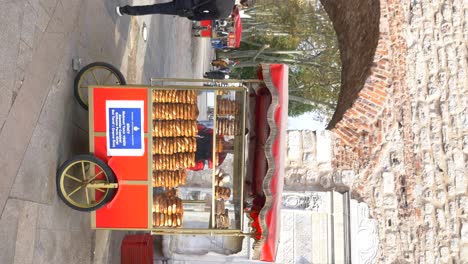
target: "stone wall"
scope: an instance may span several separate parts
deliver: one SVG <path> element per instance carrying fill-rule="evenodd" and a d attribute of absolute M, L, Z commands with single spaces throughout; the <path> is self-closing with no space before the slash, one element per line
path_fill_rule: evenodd
<path fill-rule="evenodd" d="M 286 162 L 286 166 L 284 184 L 284 191 L 294 191 L 298 192 L 314 190 L 330 190 L 334 187 L 342 187 L 343 185 L 341 178 L 336 178 L 332 166 L 332 157 L 333 153 L 332 138 L 330 131 L 292 130 L 288 132 L 287 140 L 288 150 Z"/>
<path fill-rule="evenodd" d="M 468 30 L 466 26 L 468 7 L 463 0 L 441 1 L 420 0 L 416 1 L 380 0 L 378 41 L 369 71 L 362 67 L 362 75 L 357 74 L 353 76 L 365 76 L 363 84 L 353 88 L 358 90 L 357 97 L 350 97 L 345 107 L 340 106 L 330 125 L 334 142 L 333 151 L 334 155 L 333 166 L 336 175 L 349 175 L 353 196 L 366 202 L 370 208 L 370 214 L 377 220 L 380 244 L 377 256 L 379 263 L 461 263 L 468 261 L 468 200 L 467 196 L 468 166 L 468 109 L 467 48 Z M 349 54 L 351 35 L 358 35 L 362 32 L 353 28 L 345 28 L 349 33 L 340 32 L 341 20 L 351 19 L 352 23 L 365 27 L 369 20 L 366 14 L 374 17 L 375 7 L 362 5 L 358 11 L 350 8 L 355 1 L 322 1 L 335 25 L 342 51 Z M 349 74 L 348 62 L 343 60 L 343 89 L 350 88 L 345 85 Z M 363 60 L 368 54 L 358 50 L 352 59 Z"/>
<path fill-rule="evenodd" d="M 468 259 L 468 201 L 467 197 L 468 163 L 468 79 L 467 50 L 468 28 L 466 24 L 468 19 L 468 6 L 466 1 L 439 1 L 414 2 L 408 8 L 406 25 L 408 48 L 407 63 L 409 100 L 411 101 L 410 118 L 403 126 L 409 126 L 414 137 L 414 144 L 410 147 L 415 159 L 412 165 L 405 160 L 405 167 L 412 166 L 415 172 L 407 182 L 407 192 L 414 206 L 413 219 L 417 225 L 405 223 L 405 228 L 418 235 L 413 240 L 415 261 L 467 263 Z"/>

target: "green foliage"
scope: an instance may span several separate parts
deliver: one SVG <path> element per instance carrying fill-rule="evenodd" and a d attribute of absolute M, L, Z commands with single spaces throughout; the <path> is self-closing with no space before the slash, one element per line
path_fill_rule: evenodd
<path fill-rule="evenodd" d="M 316 107 L 315 107 L 311 105 L 304 104 L 293 101 L 291 101 L 289 102 L 288 111 L 288 115 L 294 117 L 302 115 L 304 113 L 316 110 Z"/>
<path fill-rule="evenodd" d="M 259 63 L 284 63 L 290 65 L 289 83 L 290 95 L 308 99 L 309 103 L 294 101 L 290 100 L 289 107 L 289 115 L 294 116 L 311 111 L 318 113 L 321 119 L 328 119 L 333 112 L 337 101 L 340 85 L 341 66 L 336 35 L 332 24 L 322 6 L 313 1 L 291 0 L 257 0 L 255 13 L 248 13 L 255 18 L 243 20 L 243 27 L 244 31 L 240 49 L 223 54 L 233 59 L 241 61 L 237 72 L 244 78 L 251 78 L 255 70 L 244 70 Z M 269 48 L 265 49 L 259 54 L 258 53 L 264 45 L 269 45 Z M 251 60 L 255 55 L 256 61 Z"/>
<path fill-rule="evenodd" d="M 236 76 L 238 76 L 237 79 L 255 79 L 257 78 L 256 73 L 256 68 L 252 67 L 244 67 L 242 68 L 234 68 L 231 75 Z"/>

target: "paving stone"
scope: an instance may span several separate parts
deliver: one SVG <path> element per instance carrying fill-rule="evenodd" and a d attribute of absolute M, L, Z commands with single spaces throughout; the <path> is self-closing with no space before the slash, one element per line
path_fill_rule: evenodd
<path fill-rule="evenodd" d="M 61 2 L 62 1 L 58 1 L 55 8 L 54 13 L 48 23 L 46 31 L 53 33 L 67 33 L 71 31 L 75 24 L 78 13 L 78 6 L 74 5 L 69 5 L 70 9 L 65 9 Z"/>
<path fill-rule="evenodd" d="M 48 14 L 51 15 L 54 13 L 55 8 L 57 4 L 57 0 L 39 0 L 39 4 L 43 7 Z"/>
<path fill-rule="evenodd" d="M 15 100 L 23 85 L 25 77 L 25 71 L 22 69 L 18 67 L 16 69 L 16 73 L 14 89 L 12 93 L 11 104 L 13 105 Z"/>
<path fill-rule="evenodd" d="M 33 258 L 34 252 L 32 249 L 36 240 L 35 238 L 36 232 L 36 227 L 38 215 L 38 204 L 31 202 L 24 202 L 23 208 L 19 217 L 18 222 L 18 229 L 17 233 L 15 251 L 14 264 L 31 264 L 35 263 Z"/>
<path fill-rule="evenodd" d="M 32 58 L 32 50 L 24 41 L 20 41 L 19 52 L 17 66 L 23 70 L 25 70 L 27 66 L 31 62 Z"/>
<path fill-rule="evenodd" d="M 17 236 L 17 231 L 18 223 L 23 205 L 21 201 L 13 199 L 8 199 L 2 213 L 0 217 L 0 236 L 4 242 L 0 244 L 0 263 L 13 263 L 15 255 L 15 243 Z"/>
<path fill-rule="evenodd" d="M 12 99 L 15 79 L 16 61 L 18 56 L 19 42 L 20 44 L 19 33 L 21 28 L 22 8 L 21 2 L 12 2 L 3 4 L 3 8 L 8 11 L 0 17 L 0 38 L 2 41 L 2 45 L 0 45 L 0 55 L 2 59 L 2 63 L 0 65 L 0 94 L 3 96 L 0 96 L 0 131 L 6 119 L 12 104 Z"/>
<path fill-rule="evenodd" d="M 35 43 L 34 42 L 34 37 L 36 26 L 35 27 L 37 16 L 37 15 L 33 8 L 29 3 L 30 2 L 25 2 L 24 7 L 24 12 L 22 17 L 21 34 L 21 39 L 31 48 L 33 48 Z"/>
<path fill-rule="evenodd" d="M 54 185 L 54 179 L 52 178 L 57 167 L 56 162 L 51 162 L 47 159 L 48 155 L 38 155 L 38 153 L 55 153 L 48 148 L 54 145 L 56 138 L 46 136 L 51 133 L 46 129 L 38 127 L 39 133 L 35 133 L 32 138 L 35 146 L 28 149 L 30 154 L 26 154 L 26 161 L 21 167 L 12 190 L 11 195 L 14 197 L 26 199 L 43 203 L 49 203 L 51 198 L 52 192 Z"/>
<path fill-rule="evenodd" d="M 0 164 L 3 168 L 4 173 L 4 177 L 0 178 L 0 207 L 2 209 L 21 162 L 24 152 L 31 137 L 34 126 L 36 124 L 43 101 L 47 92 L 48 86 L 53 80 L 54 71 L 50 71 L 42 66 L 45 63 L 51 65 L 52 69 L 57 68 L 52 65 L 57 65 L 61 54 L 55 51 L 54 47 L 61 48 L 63 37 L 56 35 L 52 35 L 44 41 L 42 49 L 36 57 L 36 62 L 33 62 L 32 72 L 26 73 L 28 77 L 25 80 L 23 88 L 16 98 L 15 103 L 12 107 L 10 114 L 0 134 L 0 146 L 4 151 L 0 159 Z M 19 125 L 23 129 L 18 129 Z"/>
<path fill-rule="evenodd" d="M 89 253 L 91 252 L 91 245 L 89 242 L 91 239 L 91 231 L 78 231 L 47 229 L 40 229 L 37 230 L 34 252 L 34 264 L 63 263 L 81 263 L 86 264 L 91 263 L 91 257 Z"/>
<path fill-rule="evenodd" d="M 94 264 L 101 263 L 107 263 L 109 254 L 111 252 L 108 252 L 111 234 L 112 231 L 108 230 L 97 230 L 95 233 L 94 245 L 95 243 L 93 254 L 93 262 Z"/>
<path fill-rule="evenodd" d="M 54 78 L 52 87 L 50 89 L 38 120 L 38 124 L 35 128 L 29 145 L 25 154 L 25 162 L 22 163 L 11 191 L 12 196 L 32 201 L 48 204 L 51 200 L 51 196 L 55 194 L 55 176 L 56 170 L 62 161 L 60 157 L 63 153 L 63 142 L 72 138 L 69 125 L 63 125 L 69 123 L 72 109 L 67 106 L 73 103 L 72 93 L 72 89 L 69 89 L 69 84 L 73 82 L 69 72 L 70 64 L 68 60 L 60 65 L 62 70 Z M 65 144 L 70 144 L 70 141 Z"/>
<path fill-rule="evenodd" d="M 50 20 L 50 16 L 49 15 L 42 6 L 38 4 L 35 8 L 36 14 L 37 14 L 36 27 L 37 27 L 36 34 L 41 34 L 38 32 L 40 32 L 44 33 L 47 27 Z M 39 2 L 38 0 L 35 1 Z"/>

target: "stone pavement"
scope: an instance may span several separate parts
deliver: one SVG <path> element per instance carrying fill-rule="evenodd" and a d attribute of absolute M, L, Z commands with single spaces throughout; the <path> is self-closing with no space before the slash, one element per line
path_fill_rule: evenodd
<path fill-rule="evenodd" d="M 190 33 L 190 22 L 171 17 L 159 18 L 149 16 L 140 18 L 118 17 L 114 14 L 114 7 L 119 1 L 93 0 L 1 0 L 3 11 L 0 17 L 0 95 L 0 165 L 1 169 L 0 178 L 0 263 L 118 263 L 120 241 L 124 234 L 119 232 L 95 231 L 90 229 L 89 214 L 76 212 L 68 208 L 58 199 L 55 189 L 55 173 L 59 165 L 74 154 L 88 152 L 87 113 L 74 101 L 72 88 L 73 80 L 76 73 L 72 68 L 72 58 L 81 57 L 84 64 L 96 61 L 108 62 L 120 68 L 129 82 L 148 83 L 148 77 L 169 75 L 182 77 L 201 76 L 203 58 L 211 55 L 206 41 L 192 40 Z M 146 43 L 142 40 L 140 32 L 143 22 L 150 26 L 150 40 Z M 168 28 L 180 33 L 166 38 Z M 173 59 L 178 53 L 183 55 L 176 63 Z M 195 72 L 193 66 L 199 67 Z M 176 48 L 183 50 L 182 54 Z"/>
<path fill-rule="evenodd" d="M 0 24 L 2 37 L 1 56 L 7 59 L 1 63 L 1 118 L 0 145 L 3 150 L 0 159 L 0 164 L 3 169 L 0 178 L 0 234 L 4 241 L 0 247 L 0 263 L 51 263 L 63 261 L 90 263 L 90 242 L 94 234 L 86 226 L 85 217 L 68 209 L 57 200 L 54 189 L 54 173 L 58 165 L 71 151 L 71 142 L 76 138 L 82 138 L 80 130 L 70 124 L 78 109 L 71 96 L 72 73 L 70 59 L 73 55 L 73 46 L 68 44 L 75 42 L 76 35 L 72 33 L 78 20 L 79 2 L 51 1 L 10 1 L 2 4 L 8 11 L 2 16 Z"/>

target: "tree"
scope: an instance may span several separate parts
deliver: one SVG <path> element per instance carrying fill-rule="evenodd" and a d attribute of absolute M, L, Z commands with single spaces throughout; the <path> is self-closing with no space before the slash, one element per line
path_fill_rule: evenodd
<path fill-rule="evenodd" d="M 242 69 L 256 66 L 260 63 L 284 63 L 290 66 L 289 82 L 290 100 L 289 115 L 296 116 L 309 111 L 316 111 L 321 119 L 328 119 L 333 112 L 337 102 L 340 83 L 341 66 L 336 35 L 328 16 L 321 5 L 312 1 L 292 0 L 257 0 L 256 7 L 247 11 L 254 19 L 243 19 L 243 35 L 240 49 L 218 54 L 222 57 L 227 57 L 240 62 L 235 72 L 244 77 L 251 78 L 254 74 L 254 69 Z M 264 48 L 266 44 L 269 48 Z"/>

